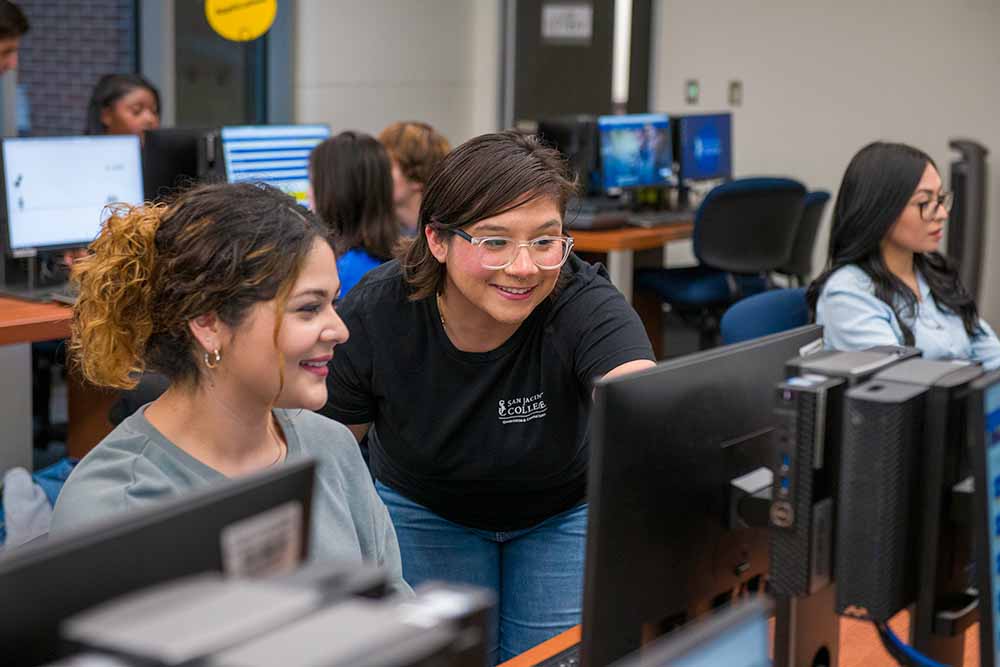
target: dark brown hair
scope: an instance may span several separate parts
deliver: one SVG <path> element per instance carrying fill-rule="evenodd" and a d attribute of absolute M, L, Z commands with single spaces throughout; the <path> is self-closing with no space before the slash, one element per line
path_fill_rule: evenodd
<path fill-rule="evenodd" d="M 7 0 L 0 0 L 0 39 L 19 38 L 28 32 L 30 27 L 27 19 L 21 9 L 14 3 Z"/>
<path fill-rule="evenodd" d="M 897 319 L 905 345 L 913 346 L 914 337 L 911 325 L 917 313 L 917 296 L 885 263 L 880 245 L 907 207 L 927 167 L 938 168 L 930 156 L 915 147 L 897 143 L 875 142 L 864 147 L 853 157 L 844 174 L 834 208 L 827 268 L 807 289 L 807 302 L 814 317 L 819 298 L 830 276 L 845 265 L 857 265 L 871 279 L 875 296 L 891 308 Z M 913 254 L 914 267 L 924 278 L 938 307 L 961 318 L 967 334 L 973 339 L 983 334 L 975 301 L 962 284 L 957 269 L 947 257 L 937 252 Z"/>
<path fill-rule="evenodd" d="M 399 166 L 400 170 L 406 178 L 422 185 L 426 185 L 434 169 L 451 149 L 448 140 L 427 123 L 413 121 L 396 122 L 382 130 L 378 138 Z"/>
<path fill-rule="evenodd" d="M 151 93 L 155 101 L 157 113 L 160 114 L 160 97 L 157 88 L 150 82 L 139 74 L 128 73 L 124 74 L 107 74 L 102 76 L 95 85 L 88 103 L 86 125 L 84 132 L 88 135 L 97 135 L 106 134 L 108 129 L 104 124 L 101 118 L 102 112 L 113 105 L 120 99 L 136 89 L 146 89 Z"/>
<path fill-rule="evenodd" d="M 382 260 L 390 259 L 399 234 L 399 225 L 394 214 L 392 174 L 388 156 L 383 146 L 370 135 L 348 131 L 321 142 L 310 154 L 309 168 L 316 213 L 332 229 L 337 255 L 355 248 L 361 248 L 370 255 Z"/>
<path fill-rule="evenodd" d="M 90 245 L 91 255 L 74 263 L 72 277 L 81 290 L 74 311 L 70 351 L 88 381 L 105 387 L 130 388 L 136 384 L 136 375 L 147 368 L 163 373 L 173 382 L 198 384 L 200 376 L 196 345 L 188 325 L 189 320 L 212 311 L 228 326 L 238 328 L 255 304 L 277 299 L 278 314 L 317 238 L 329 242 L 327 232 L 315 217 L 278 189 L 259 183 L 201 185 L 183 193 L 169 205 L 123 206 L 113 209 L 96 240 Z M 274 338 L 276 342 L 282 317 L 277 317 Z"/>
<path fill-rule="evenodd" d="M 426 226 L 445 232 L 466 226 L 486 218 L 495 217 L 536 199 L 549 198 L 556 202 L 561 216 L 565 216 L 567 201 L 576 188 L 565 161 L 557 151 L 541 143 L 536 136 L 507 131 L 499 133 L 481 135 L 463 144 L 447 155 L 427 184 L 418 218 L 418 231 L 416 237 L 402 249 L 401 260 L 404 278 L 411 288 L 411 300 L 420 300 L 440 292 L 444 281 L 445 268 L 431 253 L 424 231 Z"/>

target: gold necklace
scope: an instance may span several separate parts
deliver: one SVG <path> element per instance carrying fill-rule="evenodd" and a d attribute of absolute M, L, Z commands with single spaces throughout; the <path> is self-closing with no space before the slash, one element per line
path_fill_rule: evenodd
<path fill-rule="evenodd" d="M 440 292 L 436 296 L 436 301 L 439 313 L 439 317 L 443 328 L 447 329 L 447 325 L 443 313 L 442 302 Z"/>

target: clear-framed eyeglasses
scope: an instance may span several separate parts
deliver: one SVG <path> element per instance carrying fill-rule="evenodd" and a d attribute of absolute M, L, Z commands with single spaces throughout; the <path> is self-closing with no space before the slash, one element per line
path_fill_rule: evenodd
<path fill-rule="evenodd" d="M 916 204 L 919 208 L 921 218 L 925 221 L 929 222 L 933 221 L 937 213 L 939 206 L 944 208 L 946 213 L 950 213 L 954 200 L 954 192 L 946 192 L 936 196 L 932 196 L 927 202 L 920 202 Z"/>
<path fill-rule="evenodd" d="M 503 270 L 514 263 L 522 247 L 527 247 L 529 256 L 539 269 L 548 270 L 558 269 L 566 262 L 573 245 L 573 239 L 565 236 L 542 236 L 528 241 L 520 242 L 508 237 L 496 236 L 475 237 L 460 229 L 455 229 L 451 232 L 468 242 L 476 249 L 482 268 L 493 270 Z"/>

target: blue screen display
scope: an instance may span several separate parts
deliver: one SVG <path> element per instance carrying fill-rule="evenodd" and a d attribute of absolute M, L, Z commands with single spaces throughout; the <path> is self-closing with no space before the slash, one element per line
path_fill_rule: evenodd
<path fill-rule="evenodd" d="M 994 636 L 992 649 L 984 648 L 994 653 L 994 664 L 1000 664 L 1000 382 L 986 389 L 984 395 L 987 495 L 989 524 L 991 531 L 989 542 L 990 560 L 986 565 L 990 570 L 991 592 Z"/>
<path fill-rule="evenodd" d="M 670 662 L 668 667 L 770 667 L 772 663 L 770 659 L 768 623 L 766 616 L 760 615 L 729 629 L 725 634 L 718 635 L 712 641 L 701 644 L 681 657 Z"/>
<path fill-rule="evenodd" d="M 221 133 L 226 170 L 229 182 L 252 181 L 263 181 L 275 186 L 294 197 L 299 204 L 306 205 L 309 182 L 308 168 L 309 156 L 313 148 L 332 135 L 327 125 L 261 125 L 223 127 Z"/>
<path fill-rule="evenodd" d="M 731 114 L 713 114 L 711 115 L 688 116 L 678 119 L 680 178 L 684 180 L 711 180 L 731 177 L 732 170 L 731 159 Z"/>
<path fill-rule="evenodd" d="M 672 179 L 672 152 L 669 119 L 666 114 L 637 114 L 633 115 L 601 116 L 598 120 L 602 182 L 604 189 L 610 189 L 662 185 L 669 184 Z"/>

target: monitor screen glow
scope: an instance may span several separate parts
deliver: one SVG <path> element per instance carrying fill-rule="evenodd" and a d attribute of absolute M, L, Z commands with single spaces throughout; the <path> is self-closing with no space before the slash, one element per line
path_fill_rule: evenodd
<path fill-rule="evenodd" d="M 312 149 L 330 136 L 330 128 L 325 125 L 235 126 L 222 128 L 221 135 L 226 173 L 229 182 L 252 181 L 262 181 L 279 188 L 293 197 L 301 204 L 306 205 L 309 182 L 308 163 Z"/>
<path fill-rule="evenodd" d="M 662 114 L 633 114 L 635 115 L 601 116 L 598 120 L 598 129 L 600 137 L 600 157 L 603 187 L 608 191 L 622 188 L 667 185 L 672 181 L 672 152 L 669 116 Z"/>
<path fill-rule="evenodd" d="M 723 665 L 730 667 L 771 667 L 770 642 L 767 616 L 760 614 L 747 619 L 742 623 L 726 629 L 726 631 L 694 647 L 682 656 L 670 662 L 668 667 L 715 667 Z"/>
<path fill-rule="evenodd" d="M 682 117 L 678 121 L 678 139 L 679 177 L 683 180 L 710 180 L 730 178 L 732 173 L 731 134 L 731 114 L 708 114 Z"/>
<path fill-rule="evenodd" d="M 994 633 L 1000 633 L 1000 383 L 996 383 L 986 389 L 983 394 L 985 439 L 987 493 L 990 500 L 988 504 L 988 516 L 990 529 L 989 550 L 989 562 L 985 565 L 989 568 L 991 588 L 989 594 L 992 600 L 993 624 Z M 1000 637 L 995 636 L 993 642 L 994 664 L 1000 665 Z"/>
<path fill-rule="evenodd" d="M 138 205 L 144 201 L 139 138 L 132 135 L 4 139 L 2 145 L 9 251 L 15 253 L 35 249 L 56 249 L 87 245 L 96 237 L 107 214 L 106 205 L 116 203 Z"/>

